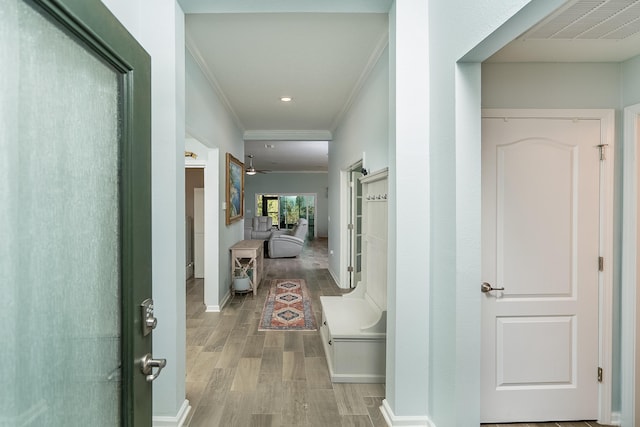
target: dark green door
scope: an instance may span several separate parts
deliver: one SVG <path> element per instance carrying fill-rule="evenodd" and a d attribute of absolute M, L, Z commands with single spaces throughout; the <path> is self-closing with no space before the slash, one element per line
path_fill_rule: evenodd
<path fill-rule="evenodd" d="M 142 302 L 151 297 L 150 58 L 98 0 L 1 0 L 0 5 L 0 55 L 3 65 L 0 75 L 0 289 L 2 299 L 0 317 L 0 426 L 151 426 L 151 380 L 161 367 L 151 368 L 147 374 L 142 372 L 143 357 L 151 353 L 151 334 L 145 334 Z"/>

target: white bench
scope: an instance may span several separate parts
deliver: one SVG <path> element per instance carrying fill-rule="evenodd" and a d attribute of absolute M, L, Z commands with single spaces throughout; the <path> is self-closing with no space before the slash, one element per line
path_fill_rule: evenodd
<path fill-rule="evenodd" d="M 386 310 L 381 310 L 366 294 L 364 284 L 359 283 L 354 292 L 341 296 L 321 296 L 322 314 L 322 325 L 320 329 L 331 380 L 335 382 L 372 383 L 381 383 L 385 381 L 386 353 Z"/>
<path fill-rule="evenodd" d="M 377 383 L 385 382 L 386 360 L 386 327 L 387 313 L 386 309 L 387 287 L 387 204 L 388 197 L 387 168 L 360 179 L 363 185 L 362 240 L 362 280 L 351 293 L 340 296 L 321 296 L 322 314 L 322 325 L 320 329 L 330 375 L 333 382 Z"/>

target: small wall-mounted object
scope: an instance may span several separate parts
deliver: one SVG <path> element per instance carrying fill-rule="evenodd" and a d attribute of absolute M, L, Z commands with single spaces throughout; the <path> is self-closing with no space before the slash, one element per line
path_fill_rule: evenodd
<path fill-rule="evenodd" d="M 185 157 L 189 157 L 195 159 L 198 157 L 196 153 L 189 151 L 185 151 L 184 154 Z"/>

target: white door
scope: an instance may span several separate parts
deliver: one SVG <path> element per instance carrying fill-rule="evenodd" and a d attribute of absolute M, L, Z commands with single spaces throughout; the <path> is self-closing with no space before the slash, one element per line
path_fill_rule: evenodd
<path fill-rule="evenodd" d="M 481 422 L 501 422 L 594 419 L 598 418 L 598 322 L 600 201 L 599 195 L 601 120 L 579 120 L 524 118 L 482 118 L 482 280 L 501 290 L 490 290 L 482 295 Z"/>

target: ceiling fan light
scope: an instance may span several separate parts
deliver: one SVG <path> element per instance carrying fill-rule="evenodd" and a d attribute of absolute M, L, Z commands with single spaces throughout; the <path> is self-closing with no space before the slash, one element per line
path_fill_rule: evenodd
<path fill-rule="evenodd" d="M 251 167 L 250 167 L 246 169 L 246 174 L 249 175 L 255 175 L 256 173 L 256 172 L 255 168 Z"/>

